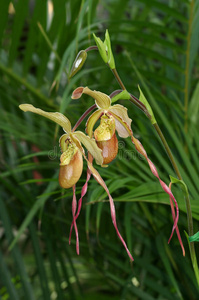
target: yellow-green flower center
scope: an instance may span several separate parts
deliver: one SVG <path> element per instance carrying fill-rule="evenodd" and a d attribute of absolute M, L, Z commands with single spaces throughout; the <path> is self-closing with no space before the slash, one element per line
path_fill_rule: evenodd
<path fill-rule="evenodd" d="M 94 136 L 96 141 L 105 141 L 111 139 L 112 137 L 115 132 L 115 121 L 113 117 L 109 115 L 105 114 L 101 117 L 101 121 L 100 124 L 97 128 L 94 133 Z"/>
<path fill-rule="evenodd" d="M 60 158 L 60 164 L 61 166 L 66 165 L 68 165 L 76 153 L 78 149 L 78 147 L 73 143 L 69 137 L 64 141 L 64 137 L 63 137 L 60 142 L 60 145 L 63 152 Z"/>

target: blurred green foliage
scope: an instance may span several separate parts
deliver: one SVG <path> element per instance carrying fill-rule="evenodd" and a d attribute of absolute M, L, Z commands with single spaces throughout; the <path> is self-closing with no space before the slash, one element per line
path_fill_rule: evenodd
<path fill-rule="evenodd" d="M 175 156 L 181 172 L 190 192 L 195 232 L 198 231 L 199 209 L 199 148 L 198 129 L 199 61 L 198 57 L 199 37 L 199 0 L 135 0 L 110 0 L 106 1 L 78 0 L 17 0 L 9 1 L 3 0 L 0 4 L 0 144 L 0 180 L 1 184 L 0 195 L 0 299 L 35 299 L 39 300 L 58 299 L 113 299 L 117 300 L 140 299 L 148 300 L 157 299 L 198 299 L 199 295 L 189 256 L 186 238 L 182 231 L 187 231 L 186 208 L 181 190 L 174 186 L 173 191 L 178 201 L 180 209 L 179 227 L 187 254 L 184 259 L 175 234 L 169 246 L 167 242 L 172 228 L 172 218 L 169 206 L 169 200 L 150 171 L 146 162 L 141 159 L 128 139 L 119 141 L 119 151 L 117 159 L 106 169 L 98 169 L 107 184 L 116 204 L 118 225 L 135 259 L 132 266 L 112 226 L 107 196 L 92 178 L 78 222 L 80 240 L 80 257 L 75 254 L 75 240 L 68 246 L 68 237 L 72 216 L 71 212 L 72 190 L 60 190 L 58 183 L 59 151 L 58 140 L 63 131 L 47 119 L 28 113 L 24 114 L 18 107 L 20 103 L 29 103 L 48 111 L 58 111 L 64 113 L 74 125 L 83 112 L 93 104 L 93 100 L 87 96 L 71 101 L 72 90 L 79 86 L 86 86 L 109 94 L 120 87 L 96 50 L 89 53 L 83 68 L 69 81 L 68 76 L 77 52 L 94 44 L 93 33 L 104 39 L 105 29 L 109 30 L 116 66 L 128 90 L 138 96 L 138 83 L 148 100 Z M 169 183 L 169 175 L 176 176 L 162 146 L 148 119 L 135 107 L 126 100 L 120 103 L 126 106 L 133 121 L 132 130 L 141 141 L 165 182 Z M 77 188 L 78 197 L 86 177 L 86 167 Z M 7 249 L 16 235 L 20 236 L 12 250 Z M 84 123 L 79 128 L 84 131 Z"/>

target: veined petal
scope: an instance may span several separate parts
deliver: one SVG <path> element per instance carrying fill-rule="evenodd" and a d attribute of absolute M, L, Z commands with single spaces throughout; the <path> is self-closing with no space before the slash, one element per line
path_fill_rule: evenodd
<path fill-rule="evenodd" d="M 133 133 L 130 126 L 119 116 L 111 111 L 112 110 L 109 110 L 109 114 L 111 114 L 115 119 L 115 124 L 117 133 L 118 131 L 119 136 L 123 138 L 127 138 L 128 136 L 132 136 L 133 134 Z"/>
<path fill-rule="evenodd" d="M 90 96 L 95 99 L 96 104 L 98 108 L 105 109 L 105 110 L 109 108 L 111 104 L 111 100 L 109 96 L 101 92 L 97 91 L 93 90 L 95 91 L 90 90 L 88 87 L 78 87 L 78 88 L 74 90 L 72 95 L 72 99 L 78 99 L 83 95 L 81 94 L 86 94 Z"/>
<path fill-rule="evenodd" d="M 60 164 L 61 166 L 68 165 L 71 161 L 78 150 L 78 148 L 77 146 L 69 136 L 68 134 L 63 134 L 65 135 L 62 135 L 59 141 L 60 146 L 62 153 L 61 157 L 60 158 Z"/>
<path fill-rule="evenodd" d="M 71 133 L 70 136 L 71 139 L 74 143 L 79 149 L 80 151 L 84 153 L 84 149 L 81 144 L 79 140 L 74 136 L 74 133 Z"/>
<path fill-rule="evenodd" d="M 119 117 L 120 117 L 121 120 L 127 124 L 130 129 L 131 127 L 132 120 L 128 117 L 127 108 L 119 104 L 118 104 L 111 106 L 109 109 L 109 111 L 113 113 Z"/>
<path fill-rule="evenodd" d="M 67 146 L 66 141 L 69 136 L 68 134 L 64 134 L 60 137 L 59 141 L 59 145 L 62 153 L 67 150 Z"/>
<path fill-rule="evenodd" d="M 77 131 L 72 134 L 71 135 L 77 139 L 83 144 L 93 157 L 98 165 L 102 165 L 103 164 L 103 160 L 102 153 L 101 149 L 99 149 L 94 139 L 90 137 L 79 131 Z"/>
<path fill-rule="evenodd" d="M 29 111 L 43 116 L 53 121 L 62 127 L 67 133 L 71 132 L 71 124 L 67 117 L 66 117 L 62 114 L 58 112 L 46 112 L 38 108 L 35 108 L 33 105 L 29 104 L 23 104 L 19 105 L 19 108 L 25 112 Z"/>
<path fill-rule="evenodd" d="M 86 131 L 89 137 L 92 137 L 93 133 L 93 128 L 95 124 L 100 117 L 103 112 L 103 109 L 99 109 L 93 113 L 88 119 L 86 125 Z"/>
<path fill-rule="evenodd" d="M 109 199 L 111 215 L 112 221 L 115 228 L 117 234 L 123 245 L 124 246 L 129 257 L 132 261 L 134 260 L 127 246 L 118 229 L 116 219 L 116 215 L 114 203 L 113 198 L 112 198 L 108 189 L 105 183 L 98 172 L 97 171 L 93 166 L 87 159 L 85 156 L 84 156 L 87 161 L 88 165 L 89 168 L 92 174 L 96 180 L 104 189 L 108 195 Z"/>

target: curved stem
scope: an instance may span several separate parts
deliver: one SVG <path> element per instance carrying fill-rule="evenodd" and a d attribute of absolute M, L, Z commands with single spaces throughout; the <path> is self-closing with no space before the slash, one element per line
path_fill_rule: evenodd
<path fill-rule="evenodd" d="M 120 78 L 120 77 L 116 69 L 115 67 L 115 69 L 111 69 L 117 81 L 122 89 L 125 90 L 126 89 L 121 79 Z"/>
<path fill-rule="evenodd" d="M 94 50 L 98 50 L 98 47 L 96 46 L 91 46 L 87 48 L 86 47 L 85 52 L 88 52 Z"/>
<path fill-rule="evenodd" d="M 72 131 L 73 133 L 81 123 L 87 116 L 89 113 L 97 107 L 95 103 L 94 105 L 93 105 L 84 112 L 84 113 L 76 123 L 73 128 Z"/>

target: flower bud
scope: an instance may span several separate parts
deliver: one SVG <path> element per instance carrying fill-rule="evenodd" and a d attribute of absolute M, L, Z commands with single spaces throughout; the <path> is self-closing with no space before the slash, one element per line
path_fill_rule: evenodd
<path fill-rule="evenodd" d="M 118 150 L 118 141 L 115 132 L 115 121 L 113 117 L 109 115 L 104 114 L 101 118 L 101 120 L 100 124 L 95 131 L 94 134 L 95 139 L 98 146 L 102 151 L 103 160 L 103 164 L 107 164 L 111 162 L 117 156 Z"/>
<path fill-rule="evenodd" d="M 80 151 L 77 146 L 73 143 L 70 137 L 64 138 L 68 135 L 63 135 L 60 139 L 60 146 L 63 152 L 60 158 L 59 185 L 63 188 L 69 188 L 75 185 L 81 176 L 83 168 L 83 160 L 82 155 Z"/>
<path fill-rule="evenodd" d="M 87 52 L 85 50 L 81 50 L 77 55 L 77 56 L 72 66 L 71 72 L 70 73 L 69 78 L 71 78 L 81 69 L 84 64 L 85 61 L 87 57 Z"/>

